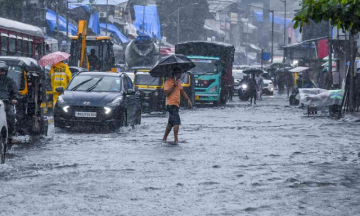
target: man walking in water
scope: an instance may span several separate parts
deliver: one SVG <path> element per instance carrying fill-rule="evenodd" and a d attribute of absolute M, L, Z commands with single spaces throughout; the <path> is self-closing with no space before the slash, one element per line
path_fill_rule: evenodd
<path fill-rule="evenodd" d="M 178 136 L 179 126 L 181 122 L 179 114 L 180 102 L 180 93 L 188 102 L 189 107 L 192 107 L 192 104 L 190 100 L 185 92 L 182 88 L 180 79 L 181 77 L 181 72 L 179 69 L 175 69 L 173 75 L 173 77 L 169 78 L 168 79 L 165 83 L 164 90 L 166 97 L 167 110 L 169 113 L 169 118 L 168 122 L 163 139 L 163 141 L 167 141 L 167 138 L 173 127 L 174 129 L 174 142 L 178 144 Z"/>

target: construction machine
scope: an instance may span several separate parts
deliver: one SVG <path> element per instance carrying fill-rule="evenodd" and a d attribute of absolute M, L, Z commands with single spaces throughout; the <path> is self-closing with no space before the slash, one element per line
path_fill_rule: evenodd
<path fill-rule="evenodd" d="M 78 35 L 71 37 L 71 47 L 70 51 L 71 57 L 70 56 L 69 66 L 73 66 L 80 67 L 84 68 L 90 71 L 103 71 L 116 72 L 115 63 L 115 59 L 114 55 L 113 44 L 110 37 L 106 36 L 87 36 L 87 20 L 80 20 L 78 28 Z"/>

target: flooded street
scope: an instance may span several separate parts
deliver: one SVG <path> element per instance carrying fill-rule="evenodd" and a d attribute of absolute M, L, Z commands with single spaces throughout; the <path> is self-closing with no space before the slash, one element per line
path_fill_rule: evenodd
<path fill-rule="evenodd" d="M 358 138 L 358 123 L 334 120 L 327 118 L 310 118 L 303 116 L 304 110 L 289 106 L 285 96 L 277 96 L 266 97 L 255 106 L 251 107 L 245 102 L 239 102 L 237 98 L 224 107 L 204 107 L 181 111 L 182 124 L 179 136 L 180 141 L 179 145 L 166 144 L 161 141 L 167 120 L 167 115 L 144 115 L 140 126 L 124 128 L 112 133 L 88 133 L 72 132 L 56 129 L 51 124 L 49 136 L 32 144 L 15 145 L 10 151 L 6 164 L 0 166 L 0 215 L 357 215 L 360 209 L 359 163 L 360 150 Z M 168 140 L 174 139 L 172 132 Z"/>

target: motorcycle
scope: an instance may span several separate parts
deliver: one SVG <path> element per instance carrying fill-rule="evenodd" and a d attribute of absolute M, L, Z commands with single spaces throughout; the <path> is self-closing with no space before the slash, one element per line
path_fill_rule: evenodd
<path fill-rule="evenodd" d="M 248 101 L 250 99 L 250 95 L 249 86 L 248 82 L 244 81 L 243 80 L 240 84 L 240 87 L 238 91 L 239 99 L 242 101 Z"/>

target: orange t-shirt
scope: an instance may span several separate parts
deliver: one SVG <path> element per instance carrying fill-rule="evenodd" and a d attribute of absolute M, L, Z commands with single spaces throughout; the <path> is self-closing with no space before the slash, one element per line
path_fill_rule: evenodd
<path fill-rule="evenodd" d="M 180 91 L 182 90 L 181 81 L 179 80 L 177 80 L 177 85 L 171 95 L 170 95 L 166 97 L 166 104 L 169 105 L 175 105 L 179 107 L 180 107 Z M 176 81 L 172 78 L 170 78 L 165 82 L 164 89 L 166 91 L 170 89 L 174 86 L 175 82 Z"/>

